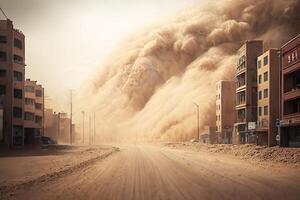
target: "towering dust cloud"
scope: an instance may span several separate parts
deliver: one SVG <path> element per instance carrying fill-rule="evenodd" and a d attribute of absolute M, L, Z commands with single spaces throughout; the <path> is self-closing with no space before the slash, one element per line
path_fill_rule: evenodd
<path fill-rule="evenodd" d="M 215 116 L 215 82 L 221 79 L 228 80 L 234 80 L 234 74 L 236 59 L 235 55 L 237 50 L 246 39 L 264 39 L 265 48 L 278 47 L 300 31 L 300 1 L 296 0 L 221 0 L 215 1 L 199 2 L 199 6 L 183 11 L 170 19 L 165 19 L 160 24 L 156 24 L 132 35 L 100 65 L 98 70 L 93 73 L 93 80 L 85 85 L 81 101 L 83 105 L 89 105 L 90 110 L 96 110 L 98 139 L 105 139 L 141 137 L 160 139 L 181 140 L 193 138 L 196 134 L 197 123 L 196 110 L 193 102 L 197 102 L 200 106 L 200 126 L 209 125 L 214 126 Z"/>

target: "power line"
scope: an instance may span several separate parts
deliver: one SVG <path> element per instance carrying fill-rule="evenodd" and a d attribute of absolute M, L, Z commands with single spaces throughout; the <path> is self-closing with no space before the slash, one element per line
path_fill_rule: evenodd
<path fill-rule="evenodd" d="M 0 9 L 1 11 L 4 16 L 5 16 L 6 20 L 8 20 L 8 18 L 5 13 L 2 9 L 1 7 Z"/>

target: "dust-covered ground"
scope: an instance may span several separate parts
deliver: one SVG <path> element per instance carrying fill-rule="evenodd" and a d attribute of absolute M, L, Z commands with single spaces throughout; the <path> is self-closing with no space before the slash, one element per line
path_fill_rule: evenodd
<path fill-rule="evenodd" d="M 179 143 L 172 142 L 174 143 L 163 143 L 164 146 L 176 149 L 181 149 L 195 151 L 199 152 L 200 151 L 204 151 L 216 154 L 220 156 L 224 155 L 224 154 L 233 156 L 245 160 L 253 162 L 251 163 L 259 164 L 263 166 L 270 165 L 279 167 L 284 166 L 291 168 L 300 168 L 300 148 L 281 148 L 277 146 L 274 147 L 260 146 L 249 144 L 242 145 L 224 144 L 211 144 L 213 145 L 200 143 L 184 142 Z"/>
<path fill-rule="evenodd" d="M 300 193 L 300 169 L 293 167 L 267 166 L 257 165 L 244 159 L 227 154 L 221 153 L 214 153 L 207 151 L 195 151 L 191 149 L 170 147 L 165 145 L 133 144 L 124 145 L 119 145 L 120 149 L 111 154 L 103 159 L 99 159 L 61 176 L 36 182 L 20 187 L 13 191 L 6 193 L 3 199 L 28 199 L 32 200 L 51 199 L 78 199 L 87 200 L 134 199 L 138 200 L 167 199 L 262 199 L 299 199 Z"/>
<path fill-rule="evenodd" d="M 96 161 L 106 157 L 118 150 L 118 149 L 111 146 L 79 146 L 57 145 L 50 146 L 44 146 L 41 148 L 20 150 L 8 151 L 0 151 L 0 199 L 7 197 L 12 193 L 17 190 L 23 189 L 42 182 L 46 182 L 66 175 L 71 173 L 75 173 L 78 169 L 82 168 Z"/>

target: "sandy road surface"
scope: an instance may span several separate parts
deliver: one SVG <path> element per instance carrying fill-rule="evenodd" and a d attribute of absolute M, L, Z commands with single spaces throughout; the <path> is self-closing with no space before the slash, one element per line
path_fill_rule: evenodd
<path fill-rule="evenodd" d="M 38 184 L 23 189 L 14 193 L 11 199 L 95 199 L 103 200 L 108 199 L 134 199 L 138 200 L 159 199 L 267 199 L 300 199 L 300 175 L 299 170 L 276 169 L 275 171 L 269 168 L 263 168 L 255 166 L 246 162 L 229 157 L 216 156 L 203 152 L 189 152 L 181 150 L 175 150 L 156 146 L 136 145 L 131 146 L 120 146 L 121 151 L 112 155 L 104 160 L 95 163 L 66 176 L 51 181 Z"/>

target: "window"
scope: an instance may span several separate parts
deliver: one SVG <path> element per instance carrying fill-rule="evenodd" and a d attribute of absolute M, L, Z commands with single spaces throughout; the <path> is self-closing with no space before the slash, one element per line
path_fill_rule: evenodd
<path fill-rule="evenodd" d="M 261 68 L 261 60 L 258 60 L 257 65 L 258 68 Z"/>
<path fill-rule="evenodd" d="M 27 120 L 31 121 L 35 121 L 35 117 L 34 113 L 29 112 L 25 112 L 24 115 L 24 119 Z"/>
<path fill-rule="evenodd" d="M 22 90 L 20 89 L 14 89 L 14 97 L 20 99 L 22 99 Z"/>
<path fill-rule="evenodd" d="M 37 97 L 41 97 L 42 95 L 42 91 L 40 90 L 36 90 L 36 95 Z"/>
<path fill-rule="evenodd" d="M 262 114 L 262 107 L 258 107 L 258 113 L 260 117 Z"/>
<path fill-rule="evenodd" d="M 268 89 L 264 89 L 264 90 L 263 94 L 264 98 L 268 98 Z"/>
<path fill-rule="evenodd" d="M 13 116 L 16 118 L 22 118 L 22 108 L 18 107 L 13 107 Z"/>
<path fill-rule="evenodd" d="M 5 95 L 6 93 L 6 86 L 4 85 L 0 85 L 0 95 Z"/>
<path fill-rule="evenodd" d="M 17 81 L 21 81 L 24 79 L 22 77 L 22 73 L 17 71 L 14 71 L 14 80 Z"/>
<path fill-rule="evenodd" d="M 43 109 L 42 108 L 42 104 L 38 103 L 35 103 L 35 108 L 39 110 Z"/>
<path fill-rule="evenodd" d="M 14 46 L 17 48 L 22 49 L 22 41 L 16 38 L 14 40 Z"/>
<path fill-rule="evenodd" d="M 0 61 L 6 61 L 7 59 L 7 53 L 2 51 L 0 51 Z"/>
<path fill-rule="evenodd" d="M 14 54 L 14 62 L 19 64 L 23 64 L 23 58 L 21 56 Z"/>
<path fill-rule="evenodd" d="M 264 59 L 263 63 L 264 61 L 264 66 L 268 64 L 268 56 L 266 56 L 265 55 Z"/>
<path fill-rule="evenodd" d="M 262 81 L 262 75 L 259 75 L 258 80 L 259 83 L 263 82 Z"/>
<path fill-rule="evenodd" d="M 268 115 L 268 106 L 264 106 L 264 115 Z"/>
<path fill-rule="evenodd" d="M 0 77 L 5 77 L 6 75 L 6 70 L 0 69 Z"/>
<path fill-rule="evenodd" d="M 32 86 L 27 85 L 26 87 L 25 85 L 25 92 L 35 93 L 34 92 L 34 87 Z"/>
<path fill-rule="evenodd" d="M 7 37 L 5 36 L 0 36 L 0 43 L 4 44 L 7 43 Z"/>
<path fill-rule="evenodd" d="M 42 117 L 40 116 L 35 116 L 35 122 L 41 125 L 42 123 Z"/>
<path fill-rule="evenodd" d="M 264 72 L 263 76 L 264 74 L 264 82 L 268 81 L 268 72 Z"/>
<path fill-rule="evenodd" d="M 35 103 L 34 99 L 29 98 L 25 98 L 25 104 L 28 105 L 35 105 Z"/>
<path fill-rule="evenodd" d="M 262 91 L 259 91 L 259 94 L 258 97 L 260 101 L 262 98 Z"/>

